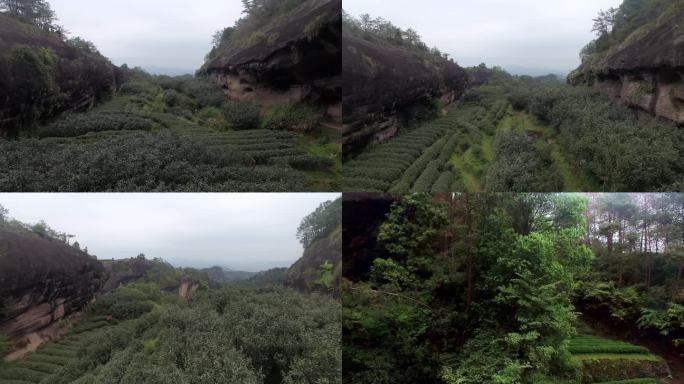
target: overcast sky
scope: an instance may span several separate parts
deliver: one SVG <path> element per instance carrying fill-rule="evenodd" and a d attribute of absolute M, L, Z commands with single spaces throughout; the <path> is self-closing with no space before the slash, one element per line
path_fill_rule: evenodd
<path fill-rule="evenodd" d="M 213 33 L 218 30 L 232 25 L 241 16 L 242 5 L 240 0 L 195 0 L 191 2 L 184 0 L 118 0 L 114 1 L 94 0 L 49 0 L 59 19 L 58 23 L 62 25 L 73 35 L 79 36 L 95 43 L 101 53 L 118 65 L 126 63 L 130 66 L 139 66 L 150 69 L 167 68 L 174 74 L 178 72 L 188 72 L 192 73 L 202 65 L 204 56 L 209 52 Z"/>
<path fill-rule="evenodd" d="M 412 26 L 429 46 L 437 46 L 440 50 L 451 54 L 461 65 L 472 66 L 484 62 L 489 66 L 500 65 L 516 73 L 525 68 L 543 72 L 566 73 L 580 64 L 579 55 L 581 48 L 594 38 L 592 33 L 593 19 L 600 10 L 618 6 L 623 0 L 420 0 L 344 0 L 344 10 L 357 18 L 361 13 L 367 13 L 374 17 L 380 16 L 405 29 Z"/>
<path fill-rule="evenodd" d="M 75 240 L 101 259 L 128 258 L 144 252 L 148 258 L 161 257 L 176 266 L 209 267 L 216 265 L 237 270 L 258 271 L 276 267 L 288 267 L 302 255 L 303 248 L 296 238 L 296 231 L 303 217 L 314 211 L 321 202 L 338 198 L 340 194 L 311 193 L 235 194 L 89 194 L 0 194 L 0 204 L 11 211 L 9 216 L 32 224 L 44 219 L 55 230 L 75 235 Z"/>

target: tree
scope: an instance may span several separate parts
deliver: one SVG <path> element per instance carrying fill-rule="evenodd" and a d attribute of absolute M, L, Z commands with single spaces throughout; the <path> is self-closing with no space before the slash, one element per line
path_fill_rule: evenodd
<path fill-rule="evenodd" d="M 6 222 L 8 218 L 9 210 L 0 204 L 0 223 L 4 223 Z"/>
<path fill-rule="evenodd" d="M 297 238 L 306 249 L 315 241 L 326 236 L 332 230 L 341 224 L 342 206 L 341 197 L 333 201 L 328 201 L 321 203 L 315 211 L 304 218 L 297 230 Z"/>
<path fill-rule="evenodd" d="M 593 25 L 592 32 L 596 32 L 598 36 L 603 36 L 601 35 L 607 34 L 612 31 L 615 22 L 618 9 L 612 7 L 605 11 L 603 10 L 599 10 L 599 15 L 593 20 L 594 24 Z"/>
<path fill-rule="evenodd" d="M 55 25 L 56 17 L 48 2 L 44 0 L 0 0 L 0 11 L 3 11 L 26 22 L 28 22 L 38 26 L 46 31 L 55 32 L 62 31 L 61 27 Z"/>

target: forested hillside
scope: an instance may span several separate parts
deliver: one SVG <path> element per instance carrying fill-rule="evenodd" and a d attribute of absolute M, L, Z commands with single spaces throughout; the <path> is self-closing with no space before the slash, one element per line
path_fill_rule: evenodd
<path fill-rule="evenodd" d="M 51 24 L 46 27 L 41 20 L 23 16 L 50 6 L 45 1 L 21 0 L 6 3 L 0 14 L 0 47 L 6 47 L 0 55 L 0 84 L 4 92 L 0 96 L 0 130 L 7 139 L 0 138 L 0 189 L 4 191 L 269 191 L 336 190 L 341 166 L 339 140 L 324 127 L 326 106 L 286 101 L 263 108 L 256 104 L 260 100 L 236 98 L 218 84 L 213 84 L 201 70 L 197 78 L 189 75 L 180 77 L 152 76 L 138 68 L 116 67 L 101 55 L 93 44 L 79 38 L 66 38 L 63 29 L 54 24 L 55 15 L 50 13 Z M 10 3 L 22 5 L 18 10 L 8 8 Z"/>
<path fill-rule="evenodd" d="M 377 204 L 375 226 L 367 228 L 365 238 L 358 232 L 344 238 L 346 249 L 355 249 L 355 257 L 345 260 L 343 287 L 343 336 L 344 382 L 355 383 L 638 383 L 682 382 L 682 276 L 681 249 L 684 243 L 684 197 L 680 194 L 608 194 L 590 195 L 568 194 L 461 194 L 447 195 L 410 194 L 397 198 L 388 211 L 385 199 L 356 195 L 351 201 L 355 210 L 369 211 Z"/>

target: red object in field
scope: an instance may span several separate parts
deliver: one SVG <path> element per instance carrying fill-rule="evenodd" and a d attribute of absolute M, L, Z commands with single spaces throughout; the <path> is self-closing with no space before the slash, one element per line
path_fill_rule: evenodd
<path fill-rule="evenodd" d="M 105 319 L 107 321 L 111 321 L 113 320 L 113 316 L 111 315 L 107 315 Z"/>

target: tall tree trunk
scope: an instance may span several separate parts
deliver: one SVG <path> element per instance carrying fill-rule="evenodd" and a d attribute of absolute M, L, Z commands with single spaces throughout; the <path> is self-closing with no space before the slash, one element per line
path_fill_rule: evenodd
<path fill-rule="evenodd" d="M 469 312 L 472 302 L 472 219 L 471 214 L 470 197 L 468 192 L 465 195 L 466 216 L 467 236 L 467 293 L 466 312 Z"/>

